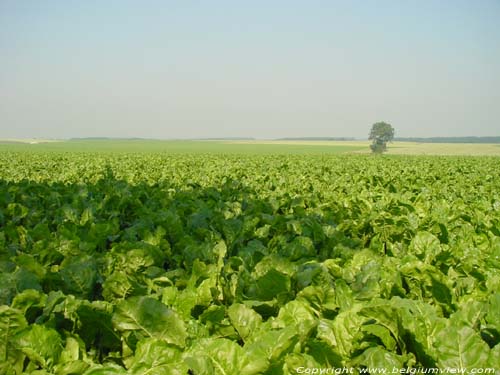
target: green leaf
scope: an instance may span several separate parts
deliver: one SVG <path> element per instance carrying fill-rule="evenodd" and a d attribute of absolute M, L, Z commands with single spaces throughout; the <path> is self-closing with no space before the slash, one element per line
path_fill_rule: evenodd
<path fill-rule="evenodd" d="M 118 304 L 112 319 L 114 327 L 119 331 L 128 332 L 136 332 L 141 337 L 151 337 L 161 339 L 184 348 L 187 335 L 185 325 L 178 315 L 172 310 L 168 308 L 162 303 L 149 297 L 142 296 L 140 297 L 132 297 Z"/>
<path fill-rule="evenodd" d="M 129 366 L 129 373 L 140 375 L 146 374 L 155 375 L 185 374 L 188 370 L 187 365 L 183 362 L 181 350 L 178 347 L 168 343 L 163 340 L 152 338 L 147 338 L 138 342 L 134 357 Z"/>
<path fill-rule="evenodd" d="M 55 366 L 54 371 L 55 375 L 73 375 L 82 374 L 89 368 L 89 364 L 84 361 L 80 360 L 69 362 L 68 362 L 60 364 Z"/>
<path fill-rule="evenodd" d="M 23 363 L 23 357 L 20 351 L 16 350 L 15 341 L 15 335 L 27 327 L 27 323 L 21 311 L 5 306 L 0 306 L 0 373 L 7 373 L 7 369 L 10 368 L 19 372 L 22 371 Z"/>
<path fill-rule="evenodd" d="M 343 357 L 350 357 L 357 345 L 360 338 L 359 333 L 364 318 L 359 313 L 361 306 L 356 304 L 352 309 L 342 312 L 336 316 L 334 320 L 320 319 L 317 329 L 317 338 L 324 341 L 333 347 L 333 349 Z"/>
<path fill-rule="evenodd" d="M 380 347 L 370 347 L 354 360 L 354 363 L 358 366 L 363 366 L 368 369 L 383 369 L 389 373 L 393 371 L 394 368 L 399 369 L 398 370 L 404 367 L 404 361 L 402 357 L 398 355 L 393 352 L 388 351 Z"/>
<path fill-rule="evenodd" d="M 103 301 L 94 301 L 90 303 L 87 302 L 78 307 L 76 312 L 79 324 L 77 332 L 81 338 L 89 348 L 95 348 L 103 352 L 116 351 L 120 349 L 121 344 L 120 337 L 114 329 L 112 322 L 112 317 L 113 305 Z"/>
<path fill-rule="evenodd" d="M 291 352 L 299 340 L 299 336 L 295 327 L 287 327 L 277 330 L 266 330 L 263 328 L 258 335 L 254 336 L 253 341 L 246 343 L 244 347 L 247 353 L 253 358 L 261 358 L 265 359 L 271 364 L 279 362 L 287 353 Z"/>
<path fill-rule="evenodd" d="M 35 324 L 18 333 L 15 337 L 15 345 L 20 350 L 33 362 L 41 366 L 46 369 L 49 369 L 58 362 L 60 356 L 62 351 L 62 340 L 58 332 L 54 329 Z"/>
<path fill-rule="evenodd" d="M 496 370 L 495 374 L 496 372 L 497 374 L 500 370 L 500 344 L 498 344 L 490 350 L 490 352 L 487 364 L 489 368 L 492 368 Z"/>
<path fill-rule="evenodd" d="M 357 300 L 370 300 L 380 296 L 381 292 L 381 284 L 380 279 L 383 272 L 382 272 L 380 263 L 376 260 L 371 260 L 360 266 L 358 270 L 355 271 L 356 275 L 351 287 Z"/>
<path fill-rule="evenodd" d="M 302 353 L 291 353 L 286 355 L 284 362 L 285 362 L 283 367 L 284 373 L 291 374 L 295 374 L 300 373 L 303 371 L 311 371 L 312 369 L 316 369 L 324 367 L 317 363 L 313 355 Z"/>
<path fill-rule="evenodd" d="M 146 293 L 146 287 L 140 283 L 134 275 L 130 275 L 123 271 L 116 271 L 109 275 L 106 279 L 103 284 L 103 289 L 102 294 L 104 298 L 108 301 L 112 302 L 118 299 L 124 299 L 124 298 L 136 295 L 142 295 Z"/>
<path fill-rule="evenodd" d="M 391 304 L 396 310 L 398 315 L 401 320 L 401 325 L 404 331 L 400 335 L 406 337 L 406 342 L 407 350 L 413 352 L 417 358 L 423 365 L 431 367 L 435 366 L 435 359 L 437 355 L 435 351 L 434 343 L 437 335 L 446 327 L 446 320 L 438 315 L 438 311 L 435 307 L 420 301 L 416 301 L 395 297 L 391 300 Z"/>
<path fill-rule="evenodd" d="M 287 244 L 281 253 L 281 255 L 286 257 L 292 261 L 296 261 L 302 258 L 311 258 L 317 255 L 314 245 L 313 241 L 308 237 L 303 236 L 299 236 L 295 238 L 294 237 L 293 241 Z"/>
<path fill-rule="evenodd" d="M 327 314 L 334 314 L 334 310 L 338 310 L 339 307 L 336 303 L 335 295 L 335 291 L 329 284 L 325 283 L 320 286 L 315 286 L 311 285 L 301 290 L 296 296 L 296 300 L 305 302 L 314 310 L 316 315 Z"/>
<path fill-rule="evenodd" d="M 61 354 L 60 358 L 60 362 L 64 363 L 65 362 L 71 362 L 76 361 L 83 357 L 81 354 L 85 352 L 85 346 L 83 342 L 78 338 L 73 337 L 69 336 L 70 337 L 66 337 L 66 341 L 65 346 Z"/>
<path fill-rule="evenodd" d="M 28 289 L 16 295 L 12 302 L 11 307 L 20 310 L 24 314 L 29 321 L 34 321 L 37 314 L 38 315 L 45 305 L 46 300 L 47 296 L 41 292 L 36 290 Z"/>
<path fill-rule="evenodd" d="M 95 260 L 88 257 L 66 260 L 61 268 L 59 275 L 62 283 L 62 289 L 65 294 L 72 294 L 78 297 L 86 299 L 90 298 L 92 296 L 93 290 L 98 278 L 97 266 Z"/>
<path fill-rule="evenodd" d="M 418 232 L 411 242 L 409 247 L 409 251 L 416 255 L 420 259 L 426 263 L 430 264 L 441 251 L 441 248 L 439 239 L 431 233 L 422 231 L 423 232 Z"/>
<path fill-rule="evenodd" d="M 127 375 L 128 373 L 125 369 L 115 364 L 110 364 L 108 365 L 103 365 L 105 366 L 100 365 L 94 366 L 82 374 L 84 375 Z"/>
<path fill-rule="evenodd" d="M 314 313 L 313 309 L 306 303 L 294 300 L 289 302 L 280 309 L 278 316 L 272 324 L 276 328 L 283 328 L 289 326 L 294 326 L 300 334 L 301 340 L 305 340 L 310 333 L 318 325 L 318 320 Z"/>
<path fill-rule="evenodd" d="M 262 323 L 262 317 L 256 312 L 252 309 L 242 304 L 233 304 L 227 309 L 228 316 L 232 324 L 237 331 L 241 338 L 245 341 L 249 338 L 259 330 Z"/>
<path fill-rule="evenodd" d="M 6 305 L 10 304 L 16 293 L 16 279 L 14 273 L 8 273 L 2 271 L 0 274 L 0 305 Z"/>
<path fill-rule="evenodd" d="M 83 374 L 90 366 L 90 360 L 88 359 L 84 342 L 78 336 L 68 336 L 65 340 L 66 342 L 58 363 L 54 368 L 54 373 L 58 375 Z"/>
<path fill-rule="evenodd" d="M 489 352 L 489 347 L 474 330 L 466 326 L 459 327 L 455 326 L 449 326 L 440 332 L 437 336 L 434 345 L 437 355 L 437 362 L 439 366 L 453 368 L 466 368 L 468 369 L 484 367 L 488 360 Z"/>
<path fill-rule="evenodd" d="M 36 274 L 28 270 L 21 266 L 15 273 L 16 289 L 19 293 L 25 290 L 31 290 L 31 289 L 35 290 L 42 291 L 42 286 L 41 288 L 40 281 Z"/>
<path fill-rule="evenodd" d="M 28 208 L 18 203 L 11 203 L 7 205 L 6 212 L 9 218 L 13 223 L 17 223 L 27 216 L 29 212 Z"/>
<path fill-rule="evenodd" d="M 211 338 L 197 340 L 184 358 L 186 362 L 195 374 L 206 375 L 230 375 L 234 374 L 249 375 L 256 375 L 262 373 L 268 366 L 267 361 L 263 358 L 259 358 L 255 356 L 249 356 L 245 353 L 244 349 L 234 342 L 223 338 Z"/>
<path fill-rule="evenodd" d="M 305 351 L 314 357 L 315 361 L 322 365 L 322 367 L 342 367 L 342 358 L 339 354 L 335 352 L 331 345 L 323 341 L 320 341 L 316 339 L 309 339 L 305 345 Z"/>
<path fill-rule="evenodd" d="M 286 293 L 290 290 L 291 284 L 290 277 L 283 273 L 273 269 L 271 269 L 256 281 L 255 286 L 248 291 L 249 296 L 253 295 L 258 299 L 265 301 L 269 301 L 276 297 L 282 293 Z"/>
<path fill-rule="evenodd" d="M 368 334 L 370 334 L 379 338 L 386 349 L 391 350 L 395 350 L 397 345 L 396 341 L 391 335 L 391 331 L 384 326 L 375 324 L 362 325 L 362 331 Z"/>
<path fill-rule="evenodd" d="M 212 305 L 207 308 L 199 317 L 200 322 L 201 322 L 206 325 L 217 325 L 221 323 L 225 316 L 225 310 L 226 310 L 224 306 Z"/>
<path fill-rule="evenodd" d="M 486 321 L 490 324 L 500 333 L 500 293 L 496 293 L 492 295 L 491 295 L 488 302 L 488 308 L 486 317 Z"/>
<path fill-rule="evenodd" d="M 483 319 L 486 314 L 486 303 L 472 300 L 468 300 L 460 304 L 457 311 L 451 315 L 449 320 L 451 324 L 458 326 L 466 325 L 474 329 L 478 328 L 482 319 Z"/>

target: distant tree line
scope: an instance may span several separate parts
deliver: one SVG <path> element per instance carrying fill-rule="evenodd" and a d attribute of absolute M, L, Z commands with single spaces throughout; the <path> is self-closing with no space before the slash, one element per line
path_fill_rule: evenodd
<path fill-rule="evenodd" d="M 396 141 L 412 142 L 433 143 L 500 143 L 500 136 L 490 136 L 484 137 L 468 136 L 466 137 L 428 137 L 424 138 L 414 137 L 400 137 L 393 139 Z"/>

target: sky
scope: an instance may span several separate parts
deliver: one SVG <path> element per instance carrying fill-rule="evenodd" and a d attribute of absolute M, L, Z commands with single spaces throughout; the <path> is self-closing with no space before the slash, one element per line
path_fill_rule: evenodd
<path fill-rule="evenodd" d="M 0 0 L 0 138 L 142 137 L 167 139 L 176 138 L 237 137 L 273 138 L 286 137 L 347 137 L 366 138 L 373 123 L 381 120 L 392 124 L 398 137 L 467 136 L 500 136 L 500 0 L 423 0 L 305 1 L 165 0 Z"/>

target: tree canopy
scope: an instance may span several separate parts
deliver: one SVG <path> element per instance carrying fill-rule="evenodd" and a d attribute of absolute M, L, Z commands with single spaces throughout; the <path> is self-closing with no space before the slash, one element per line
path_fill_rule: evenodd
<path fill-rule="evenodd" d="M 392 141 L 394 137 L 395 132 L 393 127 L 389 124 L 385 122 L 378 122 L 373 124 L 369 135 L 369 140 L 372 140 L 370 147 L 374 153 L 381 153 L 387 150 L 387 142 Z"/>

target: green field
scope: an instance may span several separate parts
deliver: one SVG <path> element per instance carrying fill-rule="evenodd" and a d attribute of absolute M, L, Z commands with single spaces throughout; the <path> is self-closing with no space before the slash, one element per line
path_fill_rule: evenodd
<path fill-rule="evenodd" d="M 307 154 L 370 153 L 369 141 L 316 141 L 244 140 L 240 141 L 220 140 L 199 141 L 193 140 L 174 140 L 118 139 L 102 139 L 50 140 L 24 139 L 5 139 L 0 141 L 0 150 L 22 151 L 99 152 L 144 152 L 197 153 L 255 154 Z M 397 142 L 389 143 L 387 155 L 460 155 L 483 156 L 500 156 L 500 144 L 435 143 Z"/>
<path fill-rule="evenodd" d="M 285 144 L 277 142 L 247 142 L 182 140 L 174 141 L 125 139 L 123 140 L 71 140 L 67 141 L 30 143 L 31 142 L 0 141 L 0 150 L 21 151 L 34 151 L 38 152 L 45 151 L 74 152 L 129 152 L 152 153 L 164 152 L 169 153 L 211 153 L 240 154 L 273 154 L 277 153 L 286 154 L 332 154 L 359 151 L 364 148 L 365 144 L 344 144 L 340 142 L 323 144 L 311 144 L 304 142 Z"/>
<path fill-rule="evenodd" d="M 97 141 L 93 140 L 31 144 L 5 143 L 0 146 L 0 374 L 138 374 L 298 374 L 304 369 L 348 369 L 356 374 L 369 369 L 457 369 L 496 372 L 500 370 L 500 167 L 499 157 L 390 155 L 376 156 L 359 154 L 367 144 L 168 141 Z"/>

